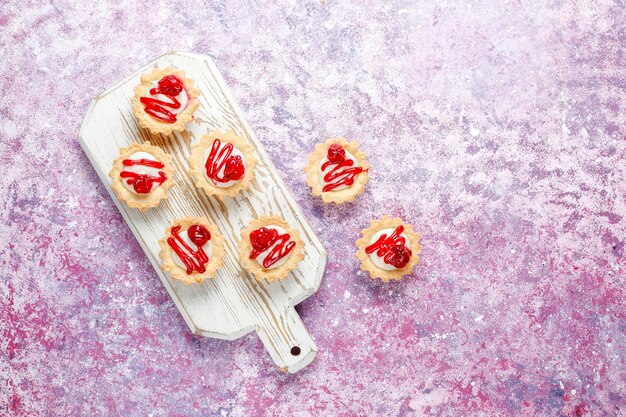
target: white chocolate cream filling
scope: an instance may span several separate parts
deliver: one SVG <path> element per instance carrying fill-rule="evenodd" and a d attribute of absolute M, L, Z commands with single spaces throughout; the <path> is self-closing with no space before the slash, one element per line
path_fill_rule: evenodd
<path fill-rule="evenodd" d="M 188 235 L 187 229 L 179 232 L 178 236 L 191 248 L 193 252 L 197 252 L 198 248 L 191 240 Z M 176 265 L 183 269 L 187 268 L 179 256 L 172 249 L 171 255 L 173 260 Z M 202 248 L 209 259 L 210 260 L 212 256 L 212 249 L 211 238 L 202 246 Z M 189 257 L 193 258 L 193 254 L 186 250 L 174 236 L 171 237 L 177 242 L 180 247 Z"/>
<path fill-rule="evenodd" d="M 182 91 L 174 98 L 180 103 L 180 107 L 177 109 L 168 106 L 164 106 L 164 108 L 171 113 L 177 115 L 181 113 L 186 109 L 188 102 L 188 97 L 187 92 L 183 85 Z M 170 97 L 163 94 L 158 94 L 154 95 L 150 94 L 150 89 L 158 89 L 158 80 L 153 82 L 151 88 L 147 91 L 147 96 L 162 101 L 166 103 L 173 103 Z"/>
<path fill-rule="evenodd" d="M 213 144 L 206 149 L 203 159 L 204 163 L 203 173 L 206 180 L 211 184 L 217 187 L 222 188 L 228 188 L 236 183 L 242 179 L 223 182 L 215 181 L 207 176 L 206 163 L 209 157 Z M 246 170 L 246 162 L 245 158 L 243 154 L 240 150 L 233 146 L 230 156 L 241 156 L 243 166 Z M 223 165 L 217 174 L 217 178 L 223 178 L 226 164 Z M 229 144 L 227 142 L 221 141 L 220 146 L 217 152 L 217 156 L 224 147 Z"/>
<path fill-rule="evenodd" d="M 327 154 L 320 162 L 318 166 L 318 178 L 322 187 L 323 188 L 330 183 L 324 180 L 324 176 L 334 169 L 338 165 L 332 164 L 328 165 L 325 170 L 322 170 L 322 167 L 328 160 Z M 345 160 L 353 160 L 353 165 L 349 167 L 344 167 L 339 170 L 340 173 L 347 169 L 358 167 L 358 162 L 354 155 L 344 148 L 345 152 Z M 350 186 L 344 184 L 335 188 L 330 191 L 338 191 L 350 188 Z"/>
<path fill-rule="evenodd" d="M 377 256 L 377 251 L 375 251 L 370 254 L 368 254 L 373 263 L 379 268 L 385 270 L 394 270 L 399 269 L 391 265 L 384 262 L 384 257 Z M 373 236 L 369 243 L 369 246 L 373 244 L 384 234 L 388 237 L 395 232 L 395 228 L 387 228 L 379 231 Z M 405 239 L 405 247 L 409 242 L 409 238 L 404 232 L 399 235 Z"/>
<path fill-rule="evenodd" d="M 132 172 L 138 174 L 142 174 L 150 176 L 150 177 L 159 178 L 159 174 L 162 170 L 162 169 L 140 165 L 123 166 L 123 172 Z M 143 159 L 154 161 L 158 161 L 155 157 L 149 153 L 142 151 L 136 152 L 126 159 L 136 161 Z M 141 195 L 134 190 L 132 178 L 121 178 L 124 187 L 132 193 Z M 161 185 L 161 183 L 154 181 L 151 186 L 150 192 Z"/>
<path fill-rule="evenodd" d="M 259 264 L 260 266 L 264 268 L 263 263 L 264 261 L 272 250 L 279 242 L 278 240 L 266 250 L 258 255 L 255 259 Z M 267 269 L 274 269 L 279 267 L 285 264 L 291 254 L 291 252 L 285 256 L 277 261 Z M 277 230 L 279 236 L 288 232 L 286 230 L 278 226 L 264 226 L 265 228 Z M 285 247 L 289 242 L 289 241 L 285 242 Z"/>

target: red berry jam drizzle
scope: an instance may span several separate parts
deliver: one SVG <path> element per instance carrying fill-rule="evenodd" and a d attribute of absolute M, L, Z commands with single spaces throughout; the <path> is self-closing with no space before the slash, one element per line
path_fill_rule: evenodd
<path fill-rule="evenodd" d="M 132 185 L 135 192 L 139 194 L 145 194 L 150 193 L 154 184 L 163 184 L 167 179 L 165 172 L 159 171 L 159 177 L 153 177 L 146 174 L 140 174 L 128 171 L 123 171 L 119 174 L 121 178 L 126 179 L 127 184 Z M 122 161 L 124 166 L 128 166 L 139 165 L 154 168 L 161 169 L 164 167 L 163 163 L 146 159 L 132 160 L 126 159 Z"/>
<path fill-rule="evenodd" d="M 412 254 L 411 250 L 405 246 L 406 244 L 406 239 L 400 235 L 404 232 L 404 226 L 398 226 L 388 238 L 386 234 L 382 234 L 377 241 L 372 244 L 365 249 L 366 253 L 369 254 L 376 252 L 377 256 L 382 257 L 384 262 L 399 269 L 405 267 L 408 263 Z"/>
<path fill-rule="evenodd" d="M 205 266 L 209 259 L 202 247 L 212 238 L 210 233 L 203 225 L 192 225 L 187 229 L 187 233 L 190 240 L 198 247 L 195 253 L 184 240 L 179 235 L 181 225 L 177 225 L 171 229 L 171 233 L 172 237 L 167 238 L 167 242 L 172 249 L 178 256 L 186 267 L 186 273 L 189 275 L 195 271 L 203 274 L 206 270 Z"/>
<path fill-rule="evenodd" d="M 233 151 L 233 144 L 227 143 L 221 148 L 221 141 L 216 138 L 213 143 L 209 156 L 205 164 L 206 173 L 207 177 L 215 183 L 226 183 L 230 181 L 236 181 L 242 178 L 245 173 L 245 169 L 242 158 L 237 155 L 231 155 Z M 218 175 L 223 168 L 223 173 L 221 177 Z"/>
<path fill-rule="evenodd" d="M 280 235 L 276 229 L 270 229 L 263 227 L 250 233 L 250 241 L 252 248 L 250 259 L 256 259 L 259 255 L 267 250 L 274 245 L 263 262 L 263 267 L 267 269 L 286 256 L 293 250 L 296 244 L 292 241 L 289 241 L 290 235 L 287 233 Z"/>
<path fill-rule="evenodd" d="M 327 157 L 328 161 L 321 166 L 322 173 L 329 167 L 334 166 L 331 170 L 324 175 L 323 180 L 327 183 L 323 188 L 323 192 L 327 192 L 332 191 L 339 187 L 345 185 L 349 187 L 353 185 L 356 176 L 363 172 L 367 171 L 360 167 L 353 167 L 354 161 L 350 159 L 346 159 L 346 153 L 343 147 L 338 144 L 332 144 L 328 150 Z"/>
<path fill-rule="evenodd" d="M 159 94 L 166 96 L 171 101 L 165 101 L 150 97 L 141 97 L 139 101 L 145 105 L 145 112 L 162 121 L 168 123 L 173 123 L 177 121 L 177 115 L 167 109 L 179 109 L 182 105 L 176 98 L 184 89 L 182 81 L 174 75 L 168 75 L 159 80 L 157 88 L 153 88 L 149 90 L 150 95 L 155 96 Z M 188 101 L 190 98 L 187 93 Z"/>

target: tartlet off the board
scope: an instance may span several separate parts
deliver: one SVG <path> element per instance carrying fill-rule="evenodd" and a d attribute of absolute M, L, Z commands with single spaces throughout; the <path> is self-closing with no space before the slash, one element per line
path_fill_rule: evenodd
<path fill-rule="evenodd" d="M 420 235 L 414 232 L 412 226 L 401 219 L 385 216 L 378 220 L 373 220 L 370 226 L 362 231 L 362 237 L 355 243 L 358 250 L 356 256 L 361 262 L 361 269 L 368 272 L 372 279 L 379 278 L 386 282 L 393 280 L 400 280 L 403 276 L 411 273 L 415 265 L 419 263 L 418 255 L 422 248 L 419 242 Z"/>
<path fill-rule="evenodd" d="M 363 192 L 368 179 L 368 172 L 370 165 L 367 161 L 365 155 L 359 148 L 356 142 L 348 142 L 343 138 L 334 138 L 315 146 L 314 150 L 309 156 L 305 170 L 307 184 L 311 187 L 313 195 L 321 197 L 324 203 L 334 203 L 339 204 L 350 201 L 354 201 L 357 196 Z"/>

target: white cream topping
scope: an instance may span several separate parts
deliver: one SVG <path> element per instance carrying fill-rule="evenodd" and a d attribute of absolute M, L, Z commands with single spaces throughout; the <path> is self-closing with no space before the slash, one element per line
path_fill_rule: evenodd
<path fill-rule="evenodd" d="M 206 167 L 206 163 L 209 156 L 211 152 L 212 146 L 209 146 L 204 154 L 204 165 L 203 172 L 204 176 L 207 181 L 217 187 L 222 188 L 228 188 L 236 183 L 241 180 L 233 180 L 225 182 L 221 182 L 215 181 L 207 176 Z M 240 156 L 242 160 L 242 164 L 245 170 L 246 166 L 246 162 L 243 153 L 235 147 L 234 145 L 230 156 Z M 224 164 L 218 173 L 217 178 L 223 178 L 226 164 Z M 217 154 L 217 156 L 224 146 L 229 144 L 226 142 L 221 142 Z"/>
<path fill-rule="evenodd" d="M 159 174 L 162 170 L 157 168 L 140 165 L 132 165 L 130 166 L 124 166 L 123 172 L 132 172 L 138 174 L 143 174 L 147 175 L 151 177 L 158 178 Z M 126 159 L 133 160 L 139 160 L 144 159 L 152 161 L 158 161 L 155 157 L 149 153 L 142 151 L 138 151 L 140 152 L 136 152 Z M 131 178 L 122 178 L 122 182 L 125 188 L 135 194 L 140 194 L 135 191 L 132 182 L 133 182 Z M 152 184 L 150 192 L 162 184 L 158 182 L 152 182 Z M 128 182 L 131 181 L 130 185 Z"/>
<path fill-rule="evenodd" d="M 394 270 L 399 269 L 391 265 L 384 262 L 384 258 L 377 255 L 377 250 L 369 255 L 370 258 L 375 265 L 379 268 L 385 270 Z M 383 234 L 386 234 L 387 238 L 393 234 L 396 228 L 387 228 L 379 231 L 373 236 L 368 245 L 374 244 Z M 405 239 L 405 247 L 409 240 L 408 236 L 404 232 L 399 235 Z"/>
<path fill-rule="evenodd" d="M 337 166 L 333 164 L 329 164 L 324 171 L 321 167 L 328 161 L 327 154 L 320 162 L 318 166 L 318 178 L 323 189 L 329 183 L 324 180 L 325 175 Z M 345 150 L 345 160 L 353 160 L 353 165 L 349 167 L 344 167 L 338 172 L 342 172 L 348 169 L 358 166 L 358 161 L 349 151 Z M 338 191 L 350 188 L 350 186 L 344 184 L 335 188 L 330 191 Z"/>
<path fill-rule="evenodd" d="M 198 248 L 191 240 L 188 235 L 187 230 L 179 231 L 180 238 L 191 248 L 193 252 L 197 252 Z M 212 256 L 212 248 L 211 239 L 209 239 L 203 246 L 202 248 L 209 259 L 210 260 Z M 179 256 L 172 250 L 171 255 L 176 265 L 183 269 L 186 269 L 186 267 Z M 189 256 L 193 259 L 193 255 L 188 251 L 178 241 L 178 244 L 183 251 Z M 176 239 L 172 236 L 176 241 Z"/>
<path fill-rule="evenodd" d="M 180 103 L 180 107 L 177 109 L 167 106 L 163 106 L 166 110 L 173 114 L 177 115 L 183 112 L 187 106 L 188 102 L 188 95 L 183 85 L 182 91 L 174 98 Z M 151 87 L 148 92 L 148 96 L 167 103 L 173 103 L 172 99 L 167 96 L 163 94 L 155 94 L 157 95 L 150 94 L 150 90 L 154 88 L 158 88 L 158 81 L 154 81 Z"/>
<path fill-rule="evenodd" d="M 274 247 L 276 247 L 279 242 L 277 241 L 266 250 L 262 252 L 255 258 L 258 263 L 264 268 L 263 265 L 264 260 L 265 260 Z M 267 269 L 274 269 L 279 267 L 285 264 L 289 257 L 290 257 L 291 253 L 285 256 L 277 261 Z M 264 228 L 277 230 L 278 234 L 282 235 L 288 232 L 286 230 L 278 226 L 264 226 Z M 288 240 L 285 244 L 285 247 L 289 242 Z"/>

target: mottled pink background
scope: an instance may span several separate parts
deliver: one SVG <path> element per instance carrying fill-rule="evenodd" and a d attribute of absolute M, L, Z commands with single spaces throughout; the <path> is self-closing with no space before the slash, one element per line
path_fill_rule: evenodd
<path fill-rule="evenodd" d="M 626 14 L 623 1 L 424 1 L 420 2 L 320 1 L 277 4 L 162 2 L 145 5 L 125 0 L 115 7 L 85 1 L 3 2 L 0 6 L 0 153 L 2 172 L 0 179 L 0 415 L 5 416 L 507 416 L 626 416 L 625 214 Z M 192 336 L 79 146 L 76 134 L 91 98 L 137 68 L 170 50 L 187 50 L 212 55 L 252 125 L 330 254 L 328 269 L 320 291 L 297 308 L 321 349 L 316 360 L 300 374 L 288 375 L 277 370 L 254 334 L 232 343 Z M 315 143 L 337 134 L 359 141 L 374 166 L 366 193 L 353 206 L 324 206 L 309 194 L 301 168 Z M 423 261 L 412 276 L 397 284 L 374 283 L 360 273 L 353 243 L 372 218 L 385 214 L 401 215 L 423 234 Z"/>

